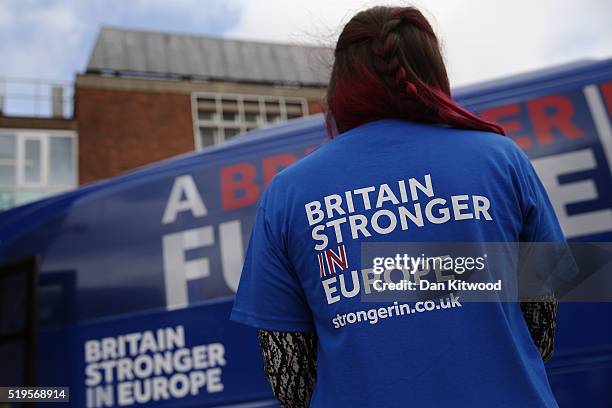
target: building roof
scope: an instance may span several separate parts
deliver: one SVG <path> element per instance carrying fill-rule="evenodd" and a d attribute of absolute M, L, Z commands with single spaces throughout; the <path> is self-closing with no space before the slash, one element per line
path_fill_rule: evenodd
<path fill-rule="evenodd" d="M 328 80 L 332 59 L 332 50 L 328 48 L 306 45 L 257 42 L 133 30 L 102 27 L 87 65 L 87 73 L 104 73 L 150 77 L 187 78 L 197 80 L 210 80 L 307 86 L 325 86 Z"/>

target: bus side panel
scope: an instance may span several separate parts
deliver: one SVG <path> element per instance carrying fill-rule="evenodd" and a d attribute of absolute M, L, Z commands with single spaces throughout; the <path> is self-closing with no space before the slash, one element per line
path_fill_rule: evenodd
<path fill-rule="evenodd" d="M 57 332 L 49 329 L 43 330 L 40 335 L 43 344 L 41 348 L 40 373 L 45 385 L 70 386 L 70 401 L 73 406 L 93 408 L 107 406 L 145 405 L 149 407 L 195 407 L 230 406 L 256 402 L 262 406 L 276 406 L 270 387 L 264 375 L 255 330 L 229 321 L 229 316 L 233 301 L 225 300 L 170 311 L 162 310 L 126 315 L 121 317 L 98 319 L 72 326 L 59 342 Z M 62 350 L 49 350 L 53 346 Z"/>
<path fill-rule="evenodd" d="M 599 75 L 597 81 L 591 82 L 587 79 L 579 86 L 558 86 L 554 89 L 541 88 L 536 93 L 514 97 L 505 94 L 502 101 L 480 106 L 472 106 L 480 115 L 503 125 L 507 133 L 528 155 L 547 190 L 567 239 L 571 241 L 592 242 L 612 242 L 612 71 L 604 79 Z M 576 407 L 580 406 L 607 407 L 612 405 L 612 325 L 606 324 L 612 314 L 612 303 L 563 303 L 559 306 L 555 354 L 547 366 L 551 385 L 561 407 Z"/>

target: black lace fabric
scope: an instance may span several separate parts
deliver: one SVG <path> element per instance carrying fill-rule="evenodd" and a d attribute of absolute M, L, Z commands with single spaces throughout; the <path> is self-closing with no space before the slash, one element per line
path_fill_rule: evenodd
<path fill-rule="evenodd" d="M 308 407 L 316 378 L 316 364 L 317 342 L 316 333 L 284 332 L 258 330 L 258 336 L 264 362 L 264 371 L 272 387 L 275 396 L 284 408 L 295 408 Z"/>
<path fill-rule="evenodd" d="M 272 387 L 274 394 L 284 408 L 297 408 L 308 407 L 316 379 L 316 365 L 317 341 L 315 333 L 290 332 L 283 332 L 259 330 L 258 336 L 264 362 L 264 371 Z M 558 302 L 553 294 L 544 298 L 527 302 L 521 302 L 520 306 L 532 338 L 544 361 L 548 361 L 553 354 Z"/>
<path fill-rule="evenodd" d="M 520 306 L 529 329 L 532 338 L 535 344 L 538 348 L 542 357 L 545 362 L 551 358 L 554 350 L 554 339 L 556 327 L 556 323 L 558 302 L 554 295 L 550 295 L 536 301 L 521 302 Z"/>

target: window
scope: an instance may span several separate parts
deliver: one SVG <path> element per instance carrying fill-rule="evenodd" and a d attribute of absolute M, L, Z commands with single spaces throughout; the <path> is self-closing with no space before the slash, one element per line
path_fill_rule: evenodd
<path fill-rule="evenodd" d="M 43 174 L 42 173 L 42 146 L 41 148 L 42 140 L 38 137 L 24 137 L 25 160 L 23 161 L 24 175 L 23 180 L 24 184 L 38 184 L 42 183 Z"/>
<path fill-rule="evenodd" d="M 224 139 L 227 140 L 231 139 L 232 138 L 241 133 L 241 132 L 240 128 L 225 128 L 224 131 Z"/>
<path fill-rule="evenodd" d="M 200 127 L 200 136 L 201 146 L 204 147 L 212 146 L 216 144 L 217 134 L 218 132 L 216 128 L 208 127 Z"/>
<path fill-rule="evenodd" d="M 77 183 L 76 164 L 76 137 L 74 132 L 26 130 L 0 130 L 0 211 L 11 207 L 76 187 Z"/>
<path fill-rule="evenodd" d="M 51 185 L 69 186 L 76 184 L 76 180 L 75 167 L 76 169 L 75 157 L 73 147 L 73 137 L 68 137 L 56 136 L 50 138 L 49 149 L 49 181 Z"/>
<path fill-rule="evenodd" d="M 196 129 L 196 145 L 198 149 L 220 144 L 240 134 L 251 130 L 307 115 L 308 111 L 305 98 L 293 97 L 250 95 L 202 93 L 193 93 L 192 98 L 194 117 L 194 129 Z"/>
<path fill-rule="evenodd" d="M 38 307 L 34 301 L 39 273 L 39 269 L 33 256 L 17 263 L 6 264 L 0 265 L 0 353 L 3 357 L 3 369 L 0 373 L 0 382 L 4 384 L 25 385 L 33 385 L 36 375 L 34 368 L 35 358 L 35 329 L 38 323 Z"/>
<path fill-rule="evenodd" d="M 198 116 L 199 120 L 200 120 L 207 121 L 205 120 L 211 121 L 215 120 L 215 115 L 217 114 L 213 111 L 207 110 L 202 110 L 198 112 Z"/>
<path fill-rule="evenodd" d="M 16 138 L 14 135 L 6 134 L 0 134 L 0 185 L 13 184 L 16 177 Z"/>
<path fill-rule="evenodd" d="M 260 115 L 256 112 L 245 112 L 245 122 L 250 123 L 257 123 L 260 119 Z"/>

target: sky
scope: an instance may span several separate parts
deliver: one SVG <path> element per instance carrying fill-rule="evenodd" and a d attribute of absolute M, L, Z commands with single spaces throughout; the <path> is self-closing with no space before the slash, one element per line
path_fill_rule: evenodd
<path fill-rule="evenodd" d="M 104 25 L 110 26 L 230 38 L 263 40 L 332 46 L 342 27 L 355 12 L 372 5 L 414 5 L 420 8 L 429 19 L 441 39 L 451 82 L 455 87 L 585 59 L 612 58 L 612 0 L 416 0 L 409 3 L 354 0 L 63 0 L 0 0 L 0 77 L 11 77 L 59 80 L 73 80 L 76 73 L 84 71 L 100 27 Z"/>

